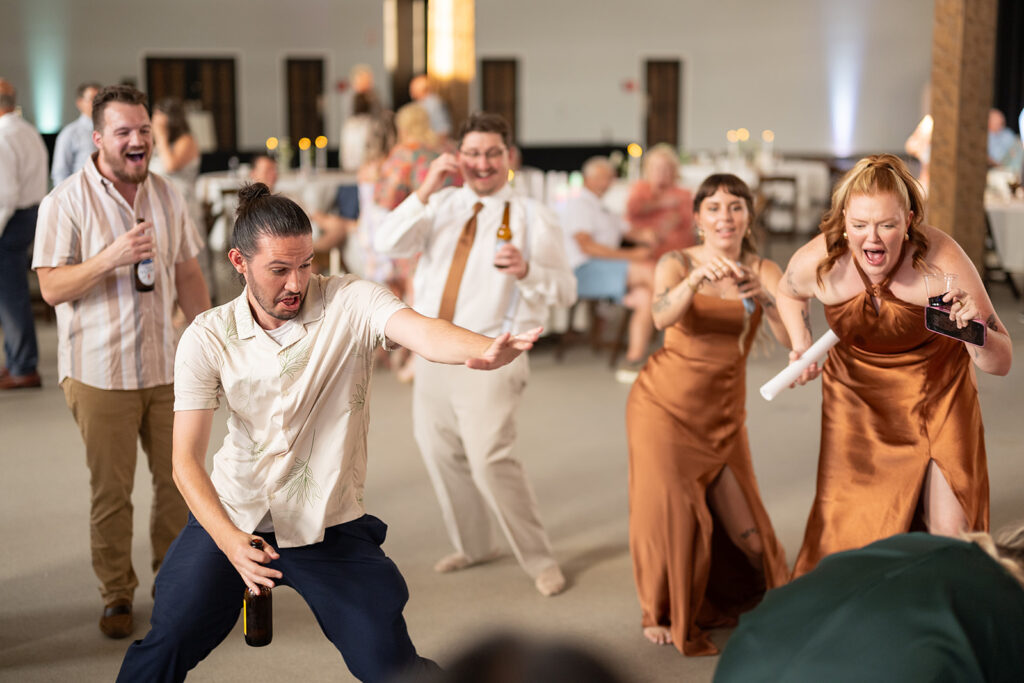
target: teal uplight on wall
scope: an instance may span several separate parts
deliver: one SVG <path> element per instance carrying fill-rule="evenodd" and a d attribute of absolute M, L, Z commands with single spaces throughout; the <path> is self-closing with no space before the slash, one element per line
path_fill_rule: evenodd
<path fill-rule="evenodd" d="M 31 91 L 35 126 L 43 133 L 55 133 L 61 128 L 63 115 L 63 106 L 67 88 L 65 73 L 65 47 L 67 43 L 67 21 L 69 10 L 67 3 L 60 0 L 22 0 L 21 8 L 25 23 L 25 37 L 30 87 L 21 86 L 21 92 Z"/>
<path fill-rule="evenodd" d="M 855 122 L 858 110 L 865 42 L 867 38 L 865 13 L 875 4 L 874 0 L 863 3 L 853 3 L 834 1 L 827 4 L 824 9 L 825 46 L 827 55 L 832 145 L 832 152 L 838 156 L 845 156 L 852 153 Z"/>

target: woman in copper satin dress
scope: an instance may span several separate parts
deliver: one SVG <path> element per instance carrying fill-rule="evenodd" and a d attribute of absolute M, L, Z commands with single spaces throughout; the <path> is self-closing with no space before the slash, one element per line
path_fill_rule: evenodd
<path fill-rule="evenodd" d="M 811 297 L 823 302 L 828 323 L 840 339 L 821 369 L 813 364 L 798 381 L 802 384 L 822 373 L 822 423 L 817 490 L 794 575 L 799 576 L 813 569 L 821 558 L 837 551 L 858 548 L 885 537 L 917 529 L 944 535 L 989 530 L 989 493 L 984 437 L 974 368 L 1002 376 L 1009 371 L 1013 351 L 1005 326 L 1000 322 L 975 267 L 955 241 L 941 230 L 922 224 L 922 191 L 901 160 L 889 154 L 864 158 L 838 183 L 819 235 L 795 253 L 779 286 L 779 308 L 793 343 L 794 360 L 813 342 L 807 306 Z M 943 297 L 958 328 L 977 317 L 986 322 L 987 340 L 982 348 L 927 330 L 923 322 L 927 296 L 923 274 L 956 273 L 959 284 Z"/>
<path fill-rule="evenodd" d="M 650 358 L 633 386 L 626 409 L 629 452 L 630 545 L 645 637 L 657 644 L 672 643 L 686 655 L 710 655 L 719 652 L 702 628 L 734 625 L 739 613 L 756 605 L 766 589 L 786 581 L 785 560 L 759 496 L 751 461 L 745 425 L 745 371 L 747 357 L 763 319 L 783 345 L 790 346 L 773 298 L 781 273 L 779 266 L 758 256 L 750 232 L 753 215 L 753 201 L 748 187 L 734 175 L 714 175 L 705 180 L 695 196 L 694 209 L 703 244 L 667 253 L 656 266 L 653 317 L 657 328 L 666 330 L 664 347 Z"/>

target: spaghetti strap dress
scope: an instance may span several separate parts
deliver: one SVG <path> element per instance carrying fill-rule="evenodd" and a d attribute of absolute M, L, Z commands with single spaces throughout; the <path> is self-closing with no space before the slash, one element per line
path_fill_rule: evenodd
<path fill-rule="evenodd" d="M 668 626 L 675 646 L 686 655 L 711 655 L 719 652 L 703 629 L 735 625 L 738 614 L 758 604 L 766 589 L 785 583 L 787 573 L 784 555 L 760 498 L 751 461 L 745 422 L 746 361 L 763 313 L 760 304 L 747 316 L 741 301 L 695 294 L 691 306 L 682 319 L 666 330 L 663 348 L 651 356 L 632 388 L 627 405 L 629 477 L 630 546 L 643 626 Z M 752 513 L 764 548 L 762 567 L 755 568 L 731 540 L 707 503 L 707 490 L 726 465 L 735 476 Z"/>
<path fill-rule="evenodd" d="M 822 416 L 817 488 L 800 553 L 794 569 L 794 578 L 812 570 L 824 556 L 843 550 L 859 548 L 880 539 L 918 529 L 915 517 L 928 464 L 934 460 L 962 506 L 970 530 L 987 531 L 989 526 L 989 487 L 983 429 L 975 372 L 964 343 L 925 329 L 923 307 L 896 299 L 888 285 L 903 259 L 906 249 L 885 281 L 873 285 L 854 260 L 866 290 L 844 303 L 824 306 L 828 323 L 840 340 L 830 351 L 822 372 Z"/>

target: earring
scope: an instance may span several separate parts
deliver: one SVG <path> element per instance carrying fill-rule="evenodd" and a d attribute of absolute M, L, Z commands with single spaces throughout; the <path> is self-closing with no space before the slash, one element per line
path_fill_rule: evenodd
<path fill-rule="evenodd" d="M 699 226 L 698 225 L 696 232 L 697 232 L 697 236 L 699 240 L 703 240 L 704 238 L 704 233 L 703 229 Z"/>
<path fill-rule="evenodd" d="M 909 239 L 909 229 L 904 235 L 904 241 L 908 241 Z"/>
<path fill-rule="evenodd" d="M 844 240 L 848 240 L 848 236 L 846 231 L 845 230 L 842 234 L 842 236 Z"/>

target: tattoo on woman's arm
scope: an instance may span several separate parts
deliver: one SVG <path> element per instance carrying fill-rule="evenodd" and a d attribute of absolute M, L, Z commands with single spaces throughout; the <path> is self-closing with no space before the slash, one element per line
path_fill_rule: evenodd
<path fill-rule="evenodd" d="M 670 288 L 666 287 L 664 291 L 656 295 L 652 307 L 652 312 L 659 313 L 667 309 L 671 304 L 671 299 L 669 296 Z"/>
<path fill-rule="evenodd" d="M 991 330 L 995 332 L 1000 332 L 995 314 L 993 312 L 988 318 L 986 322 L 987 327 Z"/>
<path fill-rule="evenodd" d="M 787 271 L 786 276 L 786 283 L 790 289 L 790 293 L 797 294 L 797 291 L 795 283 L 793 279 L 793 275 L 791 271 Z"/>
<path fill-rule="evenodd" d="M 811 329 L 809 313 L 808 307 L 805 305 L 801 311 L 801 314 L 804 326 L 809 335 L 811 333 Z"/>

